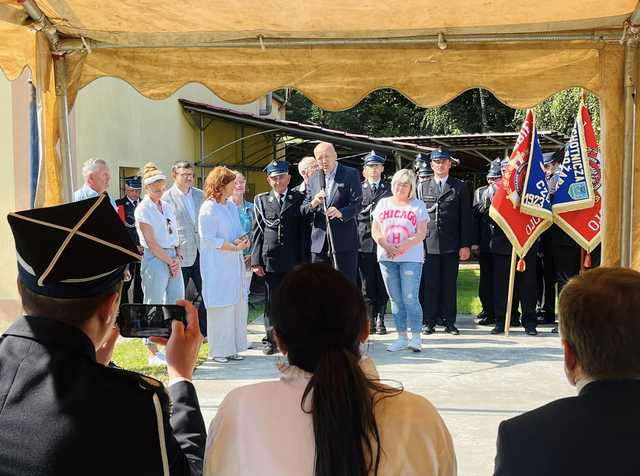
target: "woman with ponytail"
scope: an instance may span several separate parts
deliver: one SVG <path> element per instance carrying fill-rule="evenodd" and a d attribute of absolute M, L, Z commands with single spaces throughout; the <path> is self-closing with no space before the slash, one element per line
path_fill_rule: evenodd
<path fill-rule="evenodd" d="M 454 476 L 456 472 L 455 454 L 449 432 L 434 407 L 424 398 L 381 382 L 370 358 L 361 356 L 361 347 L 368 337 L 369 327 L 361 292 L 339 272 L 324 264 L 309 264 L 297 267 L 286 276 L 274 296 L 272 306 L 274 334 L 279 350 L 288 358 L 288 364 L 280 364 L 281 379 L 237 388 L 227 395 L 210 427 L 205 458 L 205 475 L 318 476 L 380 476 L 389 475 Z"/>

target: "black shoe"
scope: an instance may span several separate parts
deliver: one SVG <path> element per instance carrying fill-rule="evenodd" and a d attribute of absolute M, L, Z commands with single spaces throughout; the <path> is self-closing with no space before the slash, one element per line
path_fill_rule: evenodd
<path fill-rule="evenodd" d="M 485 311 L 483 310 L 475 316 L 477 321 L 481 321 L 487 318 L 487 315 Z"/>
<path fill-rule="evenodd" d="M 521 327 L 521 322 L 519 318 L 513 318 L 511 322 L 511 326 L 509 327 Z"/>
<path fill-rule="evenodd" d="M 495 323 L 495 318 L 487 316 L 476 323 L 479 325 L 483 326 L 487 326 L 494 325 Z"/>
<path fill-rule="evenodd" d="M 496 335 L 500 334 L 504 334 L 504 328 L 496 326 L 490 332 L 490 334 Z"/>
<path fill-rule="evenodd" d="M 557 326 L 553 328 L 551 332 L 554 333 L 558 334 L 556 333 L 558 333 L 558 328 Z"/>
<path fill-rule="evenodd" d="M 278 352 L 278 350 L 275 344 L 267 342 L 264 346 L 262 350 L 263 354 L 266 355 L 272 355 Z"/>
<path fill-rule="evenodd" d="M 383 315 L 378 314 L 376 321 L 376 334 L 381 335 L 386 335 L 387 331 L 385 326 L 384 319 Z"/>
<path fill-rule="evenodd" d="M 535 336 L 539 334 L 535 328 L 527 328 L 525 331 L 526 334 L 531 336 Z"/>
<path fill-rule="evenodd" d="M 453 325 L 447 325 L 445 328 L 445 332 L 454 335 L 459 335 L 460 333 L 458 329 Z"/>
<path fill-rule="evenodd" d="M 435 326 L 433 325 L 424 325 L 422 328 L 422 333 L 426 335 L 430 335 L 434 333 L 435 333 Z"/>
<path fill-rule="evenodd" d="M 376 325 L 374 320 L 370 320 L 370 332 L 369 332 L 371 335 L 376 334 Z"/>

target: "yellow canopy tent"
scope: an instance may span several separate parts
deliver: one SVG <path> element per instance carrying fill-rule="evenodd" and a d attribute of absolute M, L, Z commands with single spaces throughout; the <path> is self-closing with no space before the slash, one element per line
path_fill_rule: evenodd
<path fill-rule="evenodd" d="M 0 67 L 11 80 L 30 65 L 42 100 L 44 153 L 39 182 L 39 203 L 58 203 L 69 194 L 67 108 L 72 106 L 78 89 L 103 76 L 121 77 L 148 98 L 166 98 L 187 82 L 201 82 L 226 101 L 244 104 L 275 89 L 287 87 L 298 89 L 323 109 L 336 110 L 349 108 L 376 88 L 394 88 L 423 107 L 441 105 L 472 86 L 489 89 L 503 102 L 514 107 L 529 107 L 562 89 L 581 86 L 598 95 L 601 101 L 605 199 L 603 231 L 603 263 L 613 265 L 620 264 L 640 269 L 640 247 L 630 246 L 640 238 L 640 187 L 632 188 L 634 177 L 640 179 L 640 163 L 634 169 L 633 156 L 640 143 L 635 137 L 635 108 L 638 5 L 637 0 L 541 0 L 521 3 L 503 0 L 388 0 L 380 3 L 357 0 L 290 2 L 279 0 L 222 0 L 194 1 L 140 0 L 132 3 L 113 0 L 0 0 Z"/>

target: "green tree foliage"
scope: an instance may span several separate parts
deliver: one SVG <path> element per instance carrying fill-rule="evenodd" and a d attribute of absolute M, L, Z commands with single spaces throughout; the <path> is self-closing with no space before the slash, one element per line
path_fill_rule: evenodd
<path fill-rule="evenodd" d="M 580 88 L 574 88 L 562 91 L 548 98 L 538 105 L 534 109 L 539 130 L 554 130 L 565 134 L 570 135 L 575 119 L 581 99 L 583 90 Z M 599 102 L 597 96 L 585 92 L 585 101 L 590 113 L 596 135 L 599 136 L 600 126 L 600 117 Z M 524 110 L 520 110 L 516 115 L 515 122 L 518 123 L 522 121 L 524 117 Z"/>
<path fill-rule="evenodd" d="M 491 132 L 513 132 L 518 131 L 524 116 L 524 110 L 515 110 L 503 104 L 489 91 L 476 88 L 465 92 L 443 106 L 432 108 L 420 108 L 401 94 L 393 90 L 380 90 L 372 92 L 358 104 L 349 110 L 337 112 L 330 112 L 322 110 L 297 91 L 290 91 L 287 103 L 287 119 L 295 121 L 313 123 L 325 127 L 374 136 L 446 135 L 453 134 Z M 535 108 L 539 130 L 554 130 L 568 134 L 573 124 L 582 93 L 581 89 L 573 88 L 554 95 L 544 101 Z M 600 126 L 600 117 L 597 97 L 587 93 L 586 99 L 597 134 Z"/>

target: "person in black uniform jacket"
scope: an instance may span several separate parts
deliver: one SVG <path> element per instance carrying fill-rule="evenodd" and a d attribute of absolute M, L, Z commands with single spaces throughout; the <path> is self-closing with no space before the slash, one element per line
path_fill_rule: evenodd
<path fill-rule="evenodd" d="M 553 224 L 543 235 L 541 240 L 542 244 L 544 285 L 543 314 L 542 323 L 554 324 L 556 319 L 555 308 L 556 295 L 560 293 L 569 279 L 580 272 L 581 248 L 572 238 L 557 225 Z M 550 192 L 553 197 L 556 189 L 561 165 L 564 155 L 564 149 L 543 155 L 543 162 Z"/>
<path fill-rule="evenodd" d="M 284 161 L 272 161 L 265 169 L 271 191 L 256 195 L 254 202 L 254 211 L 255 217 L 251 240 L 252 244 L 251 262 L 252 270 L 259 276 L 265 278 L 266 295 L 264 321 L 266 337 L 263 352 L 268 355 L 278 352 L 272 334 L 271 301 L 274 293 L 287 272 L 302 261 L 304 252 L 302 235 L 304 228 L 304 222 L 300 210 L 304 198 L 303 194 L 295 190 L 288 190 L 290 179 L 288 162 Z"/>
<path fill-rule="evenodd" d="M 427 310 L 424 320 L 424 332 L 428 334 L 435 332 L 436 321 L 442 319 L 447 333 L 460 334 L 455 325 L 457 312 L 456 289 L 459 261 L 469 260 L 472 234 L 471 197 L 468 189 L 463 181 L 449 176 L 451 165 L 451 157 L 447 150 L 436 150 L 431 153 L 431 167 L 434 172 L 434 178 L 420 184 L 421 190 L 418 195 L 425 201 L 430 217 L 426 247 L 427 252 L 423 271 L 426 281 L 425 297 L 422 308 Z"/>
<path fill-rule="evenodd" d="M 301 209 L 304 216 L 312 215 L 311 250 L 313 263 L 322 262 L 333 264 L 329 249 L 329 241 L 326 218 L 323 209 L 323 201 L 326 200 L 327 213 L 330 223 L 338 270 L 355 284 L 357 277 L 357 264 L 359 243 L 356 218 L 362 207 L 362 189 L 357 170 L 337 163 L 337 155 L 332 144 L 321 141 L 314 149 L 314 154 L 321 170 L 324 174 L 326 185 L 326 191 L 321 189 L 321 173 L 319 172 L 311 178 L 304 202 Z"/>
<path fill-rule="evenodd" d="M 493 310 L 495 321 L 495 327 L 491 330 L 491 334 L 500 334 L 504 332 L 506 316 L 512 247 L 506 235 L 495 221 L 489 217 L 489 247 L 492 259 L 493 275 Z M 538 245 L 536 242 L 524 257 L 525 267 L 524 272 L 516 271 L 514 284 L 511 328 L 516 326 L 516 313 L 519 303 L 522 314 L 521 321 L 527 335 L 537 335 L 536 301 L 537 297 L 536 282 L 536 262 Z"/>
<path fill-rule="evenodd" d="M 143 249 L 140 245 L 139 238 L 136 229 L 134 212 L 139 202 L 142 185 L 140 176 L 135 176 L 125 180 L 125 196 L 115 201 L 118 210 L 124 220 L 124 224 L 130 236 L 137 247 L 139 252 L 142 253 Z M 130 280 L 125 281 L 123 289 L 121 302 L 124 304 L 129 302 L 129 289 L 133 283 L 133 303 L 143 303 L 143 293 L 141 281 L 140 267 L 140 263 L 131 263 L 128 268 Z"/>
<path fill-rule="evenodd" d="M 482 307 L 480 325 L 490 325 L 495 324 L 493 304 L 493 263 L 489 245 L 490 237 L 490 219 L 489 212 L 492 200 L 496 190 L 496 183 L 502 177 L 500 159 L 492 160 L 487 177 L 487 185 L 480 187 L 474 192 L 472 205 L 474 224 L 473 231 L 474 237 L 472 251 L 477 254 L 480 268 L 478 294 Z"/>
<path fill-rule="evenodd" d="M 560 331 L 564 353 L 564 368 L 569 383 L 577 388 L 577 396 L 560 399 L 501 423 L 498 432 L 494 476 L 564 476 L 569 475 L 592 476 L 612 475 L 619 476 L 637 476 L 640 472 L 640 460 L 637 455 L 640 444 L 640 337 L 640 321 L 637 314 L 640 307 L 640 273 L 633 270 L 620 268 L 598 268 L 572 278 L 562 291 L 559 302 Z"/>
<path fill-rule="evenodd" d="M 381 198 L 391 196 L 391 188 L 389 184 L 382 180 L 385 158 L 373 150 L 364 157 L 363 166 L 363 175 L 366 179 L 362 183 L 362 209 L 358 215 L 358 232 L 360 244 L 358 259 L 358 267 L 361 284 L 370 324 L 370 333 L 376 333 L 382 335 L 387 333 L 384 321 L 388 298 L 377 257 L 377 245 L 372 236 L 372 213 Z"/>
<path fill-rule="evenodd" d="M 160 381 L 108 365 L 118 334 L 116 323 L 125 266 L 140 259 L 138 252 L 105 193 L 96 197 L 65 205 L 11 213 L 8 217 L 18 254 L 18 289 L 26 315 L 18 319 L 0 338 L 0 474 L 19 476 L 43 476 L 89 474 L 97 476 L 130 475 L 201 475 L 206 433 L 194 386 L 190 380 L 202 337 L 199 330 L 196 309 L 184 300 L 179 303 L 186 308 L 187 326 L 175 320 L 166 348 L 170 383 L 168 395 Z M 66 242 L 75 225 L 82 223 L 78 231 Z"/>

